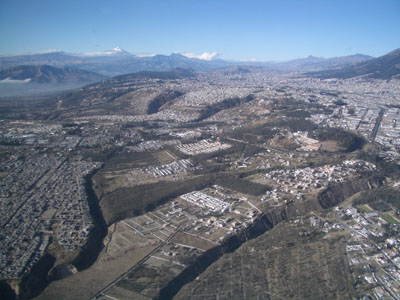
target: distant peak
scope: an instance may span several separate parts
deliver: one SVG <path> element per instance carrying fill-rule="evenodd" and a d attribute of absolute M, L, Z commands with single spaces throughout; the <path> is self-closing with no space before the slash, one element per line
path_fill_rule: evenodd
<path fill-rule="evenodd" d="M 102 52 L 93 52 L 84 54 L 84 56 L 101 56 L 118 55 L 122 55 L 131 54 L 123 49 L 124 48 L 118 47 L 116 47 L 111 50 L 109 50 Z"/>
<path fill-rule="evenodd" d="M 218 57 L 219 54 L 217 52 L 207 53 L 209 52 L 204 52 L 200 54 L 188 53 L 176 53 L 189 58 L 193 58 L 203 60 L 208 60 L 208 61 L 213 59 L 217 57 Z"/>
<path fill-rule="evenodd" d="M 117 53 L 122 53 L 120 54 L 125 53 L 129 53 L 122 48 L 120 47 L 116 47 L 112 49 L 112 52 Z"/>
<path fill-rule="evenodd" d="M 51 49 L 47 50 L 41 52 L 37 52 L 37 54 L 44 54 L 59 53 L 64 53 L 64 51 L 57 49 Z"/>
<path fill-rule="evenodd" d="M 397 49 L 396 49 L 386 54 L 389 55 L 400 55 L 400 48 L 399 48 Z"/>
<path fill-rule="evenodd" d="M 348 57 L 361 58 L 369 59 L 374 57 L 368 55 L 357 53 L 353 55 L 349 55 Z"/>
<path fill-rule="evenodd" d="M 0 54 L 1 57 L 10 57 L 15 56 L 32 55 L 36 55 L 53 54 L 65 54 L 65 52 L 61 50 L 55 49 L 48 49 L 50 50 L 46 50 L 37 52 L 26 52 L 11 54 Z"/>
<path fill-rule="evenodd" d="M 319 60 L 324 58 L 322 57 L 318 57 L 311 55 L 310 54 L 307 58 L 307 59 L 314 60 Z"/>
<path fill-rule="evenodd" d="M 153 57 L 157 55 L 158 54 L 150 53 L 138 53 L 140 54 L 136 54 L 136 57 L 142 58 L 147 57 Z"/>

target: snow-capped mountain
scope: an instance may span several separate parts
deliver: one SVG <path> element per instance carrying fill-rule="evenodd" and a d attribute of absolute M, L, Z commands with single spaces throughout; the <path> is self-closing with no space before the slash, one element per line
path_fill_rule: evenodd
<path fill-rule="evenodd" d="M 60 51 L 53 51 L 37 54 L 20 55 L 10 56 L 0 56 L 0 68 L 23 65 L 48 65 L 59 68 L 70 67 L 76 69 L 80 69 L 101 74 L 108 77 L 113 76 L 141 71 L 167 71 L 176 68 L 189 68 L 199 71 L 213 70 L 237 65 L 250 65 L 261 66 L 273 71 L 294 71 L 301 72 L 321 70 L 334 67 L 337 68 L 370 59 L 370 57 L 357 55 L 351 56 L 325 59 L 323 58 L 310 57 L 303 59 L 299 59 L 283 63 L 272 63 L 252 61 L 228 61 L 218 58 L 218 52 L 205 52 L 198 54 L 183 52 L 173 53 L 170 55 L 149 54 L 143 55 L 136 55 L 129 53 L 120 47 L 116 47 L 111 50 L 81 54 L 73 54 Z"/>
<path fill-rule="evenodd" d="M 96 56 L 106 56 L 123 55 L 134 55 L 124 50 L 124 49 L 120 47 L 116 47 L 111 50 L 109 50 L 101 52 L 92 52 L 83 54 L 82 56 L 89 56 L 87 57 Z"/>

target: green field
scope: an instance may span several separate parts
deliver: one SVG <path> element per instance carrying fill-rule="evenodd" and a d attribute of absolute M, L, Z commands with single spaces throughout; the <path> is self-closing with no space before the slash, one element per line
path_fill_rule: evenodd
<path fill-rule="evenodd" d="M 382 217 L 383 219 L 391 224 L 398 224 L 398 221 L 391 216 L 387 214 L 383 214 Z"/>
<path fill-rule="evenodd" d="M 358 209 L 363 212 L 372 212 L 373 210 L 366 205 L 361 205 L 357 207 L 359 208 Z"/>

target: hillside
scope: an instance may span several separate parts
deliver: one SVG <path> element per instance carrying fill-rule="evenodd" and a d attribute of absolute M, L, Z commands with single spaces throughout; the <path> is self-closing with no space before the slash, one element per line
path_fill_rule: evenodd
<path fill-rule="evenodd" d="M 354 293 L 349 274 L 346 259 L 343 253 L 343 238 L 323 239 L 316 230 L 307 226 L 301 226 L 294 223 L 283 222 L 271 230 L 245 244 L 233 253 L 227 254 L 211 266 L 195 280 L 184 286 L 173 299 L 210 299 L 207 295 L 212 295 L 219 299 L 351 299 Z"/>
<path fill-rule="evenodd" d="M 197 70 L 210 70 L 228 66 L 235 63 L 222 60 L 205 60 L 194 58 L 189 58 L 181 54 L 161 55 L 138 56 L 128 53 L 123 50 L 117 51 L 117 48 L 111 51 L 86 55 L 69 54 L 62 52 L 56 52 L 37 54 L 32 54 L 12 56 L 6 56 L 0 57 L 0 67 L 4 68 L 21 65 L 48 65 L 58 67 L 71 67 L 101 74 L 107 76 L 113 76 L 142 71 L 168 71 L 175 68 L 189 68 Z"/>
<path fill-rule="evenodd" d="M 215 59 L 207 60 L 194 57 L 190 57 L 177 53 L 173 53 L 169 55 L 159 55 L 161 54 L 142 56 L 132 54 L 118 47 L 112 50 L 98 53 L 80 54 L 69 54 L 61 51 L 44 53 L 9 56 L 0 57 L 0 67 L 8 67 L 22 65 L 49 65 L 57 67 L 63 67 L 68 66 L 93 72 L 108 76 L 113 76 L 143 71 L 168 71 L 175 68 L 189 68 L 199 71 L 213 70 L 235 66 L 244 66 L 249 67 L 249 65 L 263 67 L 268 71 L 290 72 L 294 71 L 298 72 L 315 71 L 331 68 L 338 68 L 354 64 L 371 59 L 370 56 L 359 54 L 341 57 L 325 58 L 311 56 L 304 58 L 284 62 L 238 61 L 232 61 L 220 59 Z M 243 72 L 243 69 L 239 69 L 235 71 Z"/>
<path fill-rule="evenodd" d="M 363 62 L 337 70 L 328 70 L 315 72 L 311 72 L 304 74 L 306 75 L 320 78 L 324 79 L 333 78 L 338 78 L 343 79 L 356 77 L 360 76 L 364 76 L 368 78 L 381 79 L 387 80 L 391 79 L 400 78 L 400 48 L 380 57 Z"/>
<path fill-rule="evenodd" d="M 297 59 L 286 62 L 276 64 L 276 66 L 284 70 L 293 70 L 305 72 L 306 71 L 316 71 L 328 69 L 336 69 L 345 67 L 370 60 L 373 57 L 366 55 L 360 54 L 351 55 L 340 57 L 325 58 L 319 57 L 309 56 L 305 58 Z"/>
<path fill-rule="evenodd" d="M 105 78 L 104 76 L 88 71 L 66 67 L 62 68 L 58 68 L 47 65 L 22 65 L 24 66 L 9 67 L 0 70 L 0 82 L 23 82 L 28 83 L 51 84 L 55 84 L 78 83 L 85 82 L 87 83 L 99 81 Z"/>

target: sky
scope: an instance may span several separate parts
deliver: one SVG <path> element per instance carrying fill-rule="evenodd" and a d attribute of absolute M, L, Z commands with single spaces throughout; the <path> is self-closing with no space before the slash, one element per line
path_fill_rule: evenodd
<path fill-rule="evenodd" d="M 332 57 L 349 55 L 360 53 L 378 57 L 400 47 L 400 0 L 239 0 L 129 0 L 125 1 L 119 0 L 0 0 L 0 54 L 10 54 L 36 52 L 54 49 L 72 53 L 81 53 L 105 51 L 118 46 L 133 54 L 150 53 L 162 54 L 183 53 L 198 55 L 205 53 L 217 53 L 220 58 L 231 60 L 248 60 L 281 61 L 305 57 L 311 55 L 319 57 Z"/>

